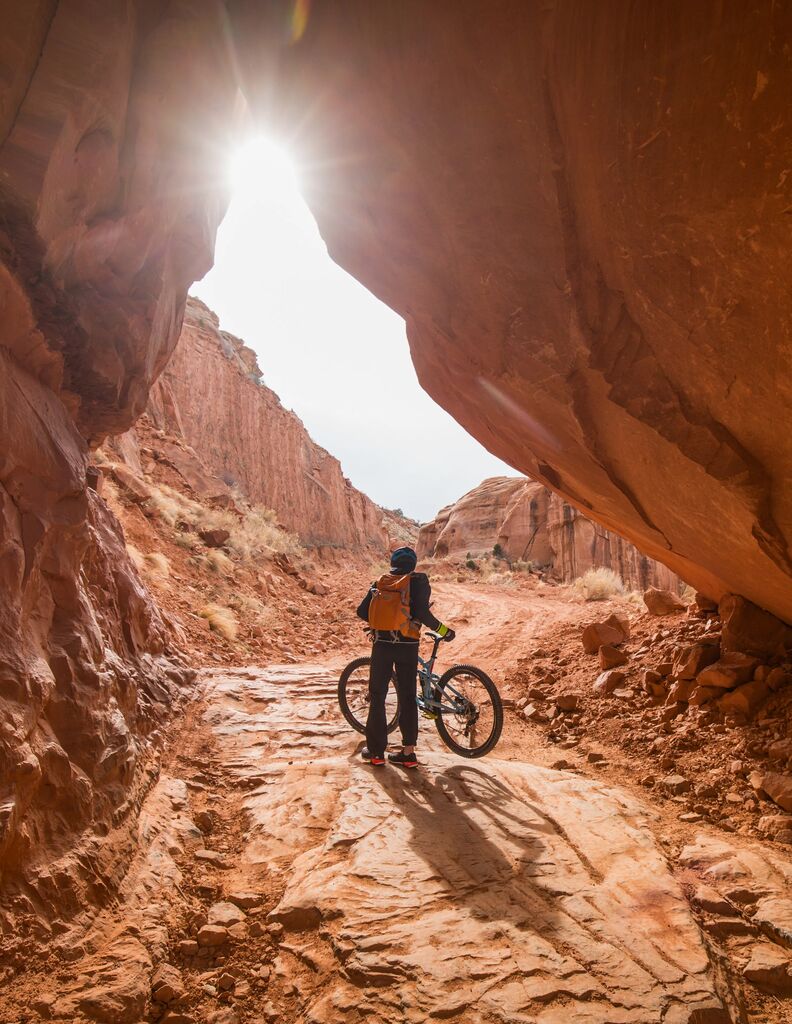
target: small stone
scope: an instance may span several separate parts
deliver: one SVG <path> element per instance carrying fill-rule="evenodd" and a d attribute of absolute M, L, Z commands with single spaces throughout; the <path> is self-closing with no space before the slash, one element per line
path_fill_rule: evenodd
<path fill-rule="evenodd" d="M 601 696 L 610 694 L 619 687 L 625 680 L 625 673 L 616 669 L 611 669 L 601 673 L 597 678 L 592 689 L 596 694 Z"/>
<path fill-rule="evenodd" d="M 758 901 L 753 920 L 763 931 L 784 945 L 788 946 L 792 945 L 792 899 L 781 897 L 769 896 Z"/>
<path fill-rule="evenodd" d="M 567 770 L 573 767 L 571 763 L 564 759 L 559 759 L 551 763 L 550 768 L 554 770 Z"/>
<path fill-rule="evenodd" d="M 677 774 L 673 774 L 662 779 L 662 787 L 668 792 L 674 795 L 680 795 L 689 792 L 692 788 L 690 782 L 682 776 Z"/>
<path fill-rule="evenodd" d="M 282 937 L 284 932 L 284 928 L 282 924 L 278 922 L 273 922 L 268 924 L 266 930 L 270 934 L 274 941 L 278 942 Z"/>
<path fill-rule="evenodd" d="M 604 670 L 612 669 L 627 663 L 628 659 L 627 655 L 616 647 L 611 645 L 607 644 L 600 646 L 598 653 L 600 667 Z"/>
<path fill-rule="evenodd" d="M 209 863 L 218 868 L 226 868 L 229 866 L 221 853 L 208 849 L 202 848 L 194 851 L 194 856 L 197 860 Z"/>
<path fill-rule="evenodd" d="M 599 763 L 605 760 L 605 757 L 601 752 L 591 751 L 586 754 L 586 760 L 588 763 L 595 764 Z"/>
<path fill-rule="evenodd" d="M 243 910 L 234 903 L 224 901 L 213 904 L 209 909 L 208 914 L 208 923 L 228 927 L 244 920 L 246 916 Z"/>
<path fill-rule="evenodd" d="M 220 548 L 230 539 L 230 531 L 220 528 L 199 530 L 198 535 L 202 541 L 207 547 L 216 548 Z"/>
<path fill-rule="evenodd" d="M 158 1002 L 167 1004 L 181 997 L 184 993 L 184 986 L 180 971 L 172 965 L 167 963 L 162 963 L 155 969 L 151 981 L 152 996 Z"/>
<path fill-rule="evenodd" d="M 541 709 L 537 708 L 535 704 L 531 703 L 526 706 L 523 710 L 523 716 L 526 720 L 536 722 L 542 722 L 547 721 L 547 716 Z"/>
<path fill-rule="evenodd" d="M 574 711 L 578 707 L 579 699 L 579 694 L 572 692 L 558 695 L 555 699 L 555 703 L 559 710 L 566 712 Z"/>
<path fill-rule="evenodd" d="M 243 909 L 249 909 L 259 907 L 263 902 L 264 898 L 263 894 L 251 892 L 239 892 L 229 893 L 227 898 L 230 902 Z"/>
<path fill-rule="evenodd" d="M 195 956 L 198 952 L 199 948 L 198 943 L 194 940 L 181 940 L 177 947 L 179 952 L 182 956 L 189 957 Z"/>
<path fill-rule="evenodd" d="M 218 977 L 217 982 L 219 989 L 226 991 L 232 990 L 235 988 L 236 982 L 235 978 L 227 972 L 224 972 Z"/>
<path fill-rule="evenodd" d="M 228 941 L 229 935 L 227 928 L 217 925 L 206 924 L 200 929 L 197 936 L 197 941 L 200 946 L 207 947 L 212 947 L 219 946 Z"/>
<path fill-rule="evenodd" d="M 214 827 L 214 818 L 211 812 L 206 810 L 198 811 L 194 816 L 194 820 L 197 826 L 204 834 L 208 834 L 212 832 Z"/>

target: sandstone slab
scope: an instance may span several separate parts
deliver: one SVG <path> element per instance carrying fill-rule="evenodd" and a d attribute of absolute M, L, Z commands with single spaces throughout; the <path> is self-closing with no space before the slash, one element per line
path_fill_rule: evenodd
<path fill-rule="evenodd" d="M 375 775 L 349 754 L 356 741 L 322 710 L 334 697 L 335 679 L 295 667 L 242 674 L 206 673 L 215 693 L 206 720 L 220 739 L 229 770 L 239 777 L 265 780 L 243 798 L 249 829 L 236 870 L 246 884 L 265 875 L 283 885 L 283 896 L 269 916 L 285 930 L 283 945 L 324 966 L 304 977 L 301 989 L 306 1019 L 345 1021 L 353 1011 L 376 1024 L 391 1024 L 396 1007 L 410 1007 L 404 1020 L 446 1019 L 451 1011 L 468 1024 L 529 1020 L 640 1024 L 678 1006 L 678 1021 L 695 1021 L 697 1012 L 715 1013 L 719 1005 L 706 952 L 684 898 L 645 826 L 645 810 L 624 794 L 566 773 L 490 758 L 466 765 L 439 749 L 430 736 L 421 736 L 424 770 L 411 778 L 390 771 Z"/>
<path fill-rule="evenodd" d="M 759 662 L 755 657 L 737 652 L 731 652 L 724 655 L 717 661 L 700 671 L 696 679 L 698 685 L 702 687 L 730 690 L 741 684 L 749 681 Z"/>
<path fill-rule="evenodd" d="M 651 586 L 643 594 L 644 603 L 650 614 L 657 616 L 666 616 L 683 612 L 687 607 L 678 595 L 669 590 L 662 590 Z"/>

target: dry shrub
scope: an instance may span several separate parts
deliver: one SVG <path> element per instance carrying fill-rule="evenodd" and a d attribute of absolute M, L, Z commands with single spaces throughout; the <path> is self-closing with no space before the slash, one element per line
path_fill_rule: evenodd
<path fill-rule="evenodd" d="M 234 569 L 234 565 L 230 558 L 219 549 L 211 549 L 204 554 L 204 559 L 210 569 L 222 575 L 230 575 Z"/>
<path fill-rule="evenodd" d="M 598 567 L 587 570 L 582 577 L 575 580 L 573 586 L 576 592 L 583 596 L 586 601 L 593 601 L 604 600 L 624 593 L 624 585 L 621 577 L 612 570 L 604 567 Z"/>
<path fill-rule="evenodd" d="M 695 599 L 696 591 L 691 585 L 685 584 L 683 591 L 680 597 L 683 602 L 689 605 L 693 603 Z"/>
<path fill-rule="evenodd" d="M 196 545 L 196 538 L 188 532 L 177 531 L 173 538 L 173 542 L 178 546 L 187 550 L 193 550 Z"/>
<path fill-rule="evenodd" d="M 295 557 L 302 555 L 302 548 L 297 537 L 278 527 L 276 515 L 272 510 L 259 506 L 248 505 L 238 498 L 239 514 L 230 510 L 208 507 L 165 485 L 151 486 L 152 494 L 146 505 L 171 527 L 181 521 L 195 530 L 223 529 L 229 532 L 227 547 L 245 561 L 267 553 L 280 553 Z"/>
<path fill-rule="evenodd" d="M 236 639 L 238 628 L 238 623 L 231 609 L 217 604 L 208 604 L 202 608 L 199 614 L 208 621 L 211 629 L 230 641 Z"/>
<path fill-rule="evenodd" d="M 258 619 L 264 616 L 268 610 L 266 605 L 256 597 L 241 593 L 230 596 L 228 604 L 243 616 L 250 617 Z"/>
<path fill-rule="evenodd" d="M 163 577 L 168 577 L 170 574 L 170 564 L 166 556 L 160 552 L 147 552 L 144 557 L 146 567 L 154 574 Z"/>
<path fill-rule="evenodd" d="M 127 542 L 127 553 L 139 572 L 143 571 L 145 564 L 145 557 L 141 551 L 135 546 Z"/>
<path fill-rule="evenodd" d="M 531 560 L 527 560 L 517 559 L 511 565 L 512 571 L 517 573 L 530 574 L 534 567 L 534 562 Z"/>

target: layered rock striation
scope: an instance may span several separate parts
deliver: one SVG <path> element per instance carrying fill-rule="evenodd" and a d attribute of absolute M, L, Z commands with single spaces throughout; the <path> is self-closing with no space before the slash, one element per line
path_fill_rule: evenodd
<path fill-rule="evenodd" d="M 181 336 L 170 363 L 152 390 L 148 411 L 153 424 L 188 443 L 209 475 L 216 477 L 214 488 L 238 487 L 250 501 L 272 508 L 288 531 L 296 533 L 307 547 L 384 551 L 388 540 L 381 509 L 344 477 L 340 463 L 311 439 L 300 419 L 282 406 L 277 395 L 264 385 L 254 352 L 238 339 L 219 328 L 218 317 L 196 298 L 189 298 Z M 196 483 L 200 490 L 210 485 Z"/>
<path fill-rule="evenodd" d="M 557 579 L 567 582 L 582 576 L 588 569 L 602 566 L 614 570 L 629 588 L 645 589 L 650 586 L 677 590 L 684 584 L 671 570 L 638 551 L 633 544 L 584 516 L 541 483 L 521 477 L 494 477 L 484 481 L 453 504 L 441 510 L 433 521 L 422 526 L 418 540 L 418 557 L 457 558 L 491 553 L 496 545 L 509 560 L 531 561 Z"/>

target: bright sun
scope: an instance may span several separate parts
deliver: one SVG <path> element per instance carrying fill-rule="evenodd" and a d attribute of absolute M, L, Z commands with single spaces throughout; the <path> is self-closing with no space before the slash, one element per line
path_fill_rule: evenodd
<path fill-rule="evenodd" d="M 287 196 L 298 192 L 298 176 L 294 165 L 288 153 L 276 143 L 264 137 L 257 137 L 248 141 L 235 152 L 231 159 L 231 182 L 235 195 L 243 194 L 250 198 L 256 197 L 265 201 L 272 198 Z"/>

